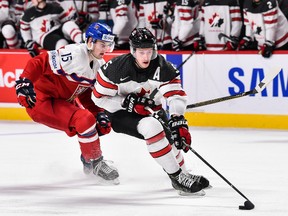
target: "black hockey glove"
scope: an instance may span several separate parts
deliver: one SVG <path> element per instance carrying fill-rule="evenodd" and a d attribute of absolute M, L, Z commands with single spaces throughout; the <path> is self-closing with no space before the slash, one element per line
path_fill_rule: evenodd
<path fill-rule="evenodd" d="M 263 46 L 262 48 L 261 46 L 260 54 L 265 58 L 270 58 L 273 53 L 275 47 L 274 43 L 270 41 L 266 41 Z"/>
<path fill-rule="evenodd" d="M 164 24 L 163 15 L 158 15 L 158 17 L 154 19 L 150 20 L 151 27 L 154 29 L 163 29 Z"/>
<path fill-rule="evenodd" d="M 173 22 L 175 18 L 174 13 L 174 6 L 173 2 L 172 4 L 168 2 L 165 6 L 164 4 L 163 12 L 166 16 L 167 23 L 172 24 L 172 22 Z"/>
<path fill-rule="evenodd" d="M 191 137 L 188 126 L 187 121 L 182 114 L 179 116 L 171 116 L 171 118 L 168 123 L 169 126 L 171 130 L 172 135 L 174 140 L 174 144 L 177 149 L 184 149 L 182 150 L 186 153 L 187 151 L 188 153 L 189 147 L 191 144 Z"/>
<path fill-rule="evenodd" d="M 143 116 L 147 116 L 151 114 L 147 109 L 146 111 L 146 107 L 150 107 L 151 109 L 155 108 L 155 102 L 151 99 L 144 97 L 138 97 L 135 93 L 131 93 L 127 95 L 122 104 L 122 107 L 126 109 L 128 112 L 133 113 L 133 112 Z"/>
<path fill-rule="evenodd" d="M 206 44 L 204 36 L 200 35 L 198 36 L 200 37 L 196 37 L 194 40 L 193 46 L 195 51 L 206 50 Z"/>
<path fill-rule="evenodd" d="M 226 42 L 224 50 L 236 50 L 238 47 L 239 40 L 238 37 L 232 36 L 230 36 L 230 40 L 229 40 Z"/>
<path fill-rule="evenodd" d="M 177 37 L 173 39 L 172 44 L 172 49 L 176 51 L 178 51 L 182 50 L 183 46 L 182 42 L 180 41 L 178 37 Z"/>
<path fill-rule="evenodd" d="M 78 17 L 76 21 L 76 23 L 79 27 L 82 30 L 86 28 L 88 24 L 90 24 L 92 20 L 91 16 L 86 12 L 82 12 L 84 11 L 78 13 Z"/>
<path fill-rule="evenodd" d="M 28 40 L 25 44 L 25 46 L 27 49 L 29 53 L 32 57 L 38 56 L 40 53 L 39 46 L 36 42 L 32 40 Z"/>
<path fill-rule="evenodd" d="M 109 12 L 110 10 L 110 9 L 109 5 L 108 0 L 99 0 L 98 3 L 99 7 L 99 11 Z"/>
<path fill-rule="evenodd" d="M 96 119 L 97 121 L 96 128 L 99 135 L 100 136 L 110 133 L 111 129 L 111 123 L 107 115 L 103 112 L 98 112 L 100 113 L 97 113 Z"/>
<path fill-rule="evenodd" d="M 16 81 L 16 83 L 15 87 L 18 101 L 20 105 L 25 107 L 27 108 L 31 108 L 35 106 L 36 100 L 36 95 L 32 82 L 28 79 L 24 78 L 20 78 L 20 79 Z"/>
<path fill-rule="evenodd" d="M 250 44 L 252 40 L 251 37 L 244 36 L 240 41 L 238 45 L 238 49 L 241 50 L 247 50 L 249 46 L 249 44 Z"/>

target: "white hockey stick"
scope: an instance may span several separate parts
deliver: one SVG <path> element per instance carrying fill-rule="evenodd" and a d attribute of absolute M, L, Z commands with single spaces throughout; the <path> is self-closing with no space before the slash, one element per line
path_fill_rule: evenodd
<path fill-rule="evenodd" d="M 205 101 L 192 104 L 186 106 L 188 107 L 185 108 L 189 109 L 212 104 L 237 98 L 249 95 L 258 93 L 262 91 L 266 88 L 266 87 L 276 76 L 281 70 L 281 68 L 276 68 L 278 69 L 275 69 L 271 72 L 266 75 L 255 88 L 249 91 L 233 95 L 217 98 Z"/>

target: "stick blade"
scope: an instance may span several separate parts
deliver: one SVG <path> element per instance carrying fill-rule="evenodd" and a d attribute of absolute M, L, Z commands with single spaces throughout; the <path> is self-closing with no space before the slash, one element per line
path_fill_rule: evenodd
<path fill-rule="evenodd" d="M 264 78 L 256 87 L 254 90 L 255 93 L 258 93 L 264 90 L 271 81 L 282 71 L 282 68 L 274 68 L 273 71 L 269 72 Z"/>

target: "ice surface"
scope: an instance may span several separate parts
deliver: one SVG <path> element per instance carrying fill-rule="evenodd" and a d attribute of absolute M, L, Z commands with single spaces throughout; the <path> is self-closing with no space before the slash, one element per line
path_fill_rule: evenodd
<path fill-rule="evenodd" d="M 288 132 L 276 130 L 234 129 L 204 128 L 190 128 L 193 139 L 193 148 L 247 197 L 255 204 L 256 208 L 250 211 L 238 210 L 238 206 L 243 204 L 245 199 L 241 196 L 191 152 L 185 154 L 186 164 L 194 173 L 205 175 L 214 187 L 206 192 L 206 196 L 202 198 L 190 197 L 180 197 L 172 187 L 169 179 L 162 169 L 150 156 L 143 141 L 121 134 L 112 133 L 101 138 L 102 147 L 105 159 L 113 160 L 120 173 L 120 185 L 112 186 L 103 186 L 95 184 L 94 179 L 86 177 L 83 173 L 79 146 L 76 137 L 69 138 L 66 134 L 32 122 L 0 122 L 0 173 L 0 216 L 17 215 L 21 216 L 34 215 L 58 215 L 137 216 L 152 216 L 156 215 L 171 216 L 242 216 L 252 215 L 257 216 L 288 216 L 288 158 Z"/>

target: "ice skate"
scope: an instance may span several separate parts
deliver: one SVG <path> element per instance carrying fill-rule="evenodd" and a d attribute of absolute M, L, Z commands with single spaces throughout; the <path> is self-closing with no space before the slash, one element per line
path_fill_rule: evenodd
<path fill-rule="evenodd" d="M 209 189 L 213 187 L 210 184 L 209 180 L 203 176 L 199 175 L 195 175 L 188 172 L 186 174 L 192 179 L 197 182 L 200 183 L 201 183 L 202 187 L 202 189 Z"/>
<path fill-rule="evenodd" d="M 118 170 L 114 167 L 108 164 L 108 161 L 104 160 L 103 161 L 103 156 L 96 160 L 92 160 L 89 162 L 85 161 L 84 157 L 81 154 L 81 160 L 83 164 L 83 172 L 88 175 L 91 174 L 92 174 L 96 177 L 97 181 L 97 183 L 104 184 L 114 184 L 116 185 L 120 183 L 118 178 L 119 176 Z"/>
<path fill-rule="evenodd" d="M 180 169 L 179 171 L 178 171 L 174 174 L 169 174 L 169 176 L 171 180 L 173 188 L 177 191 L 179 195 L 186 196 L 204 196 L 205 194 L 205 192 L 201 189 L 203 189 L 202 184 L 197 181 L 194 179 L 189 175 L 185 173 Z"/>

